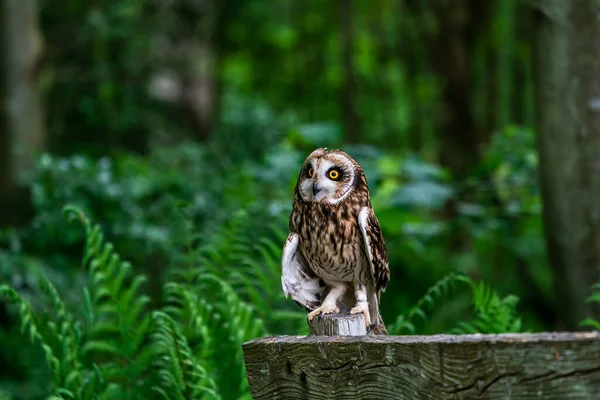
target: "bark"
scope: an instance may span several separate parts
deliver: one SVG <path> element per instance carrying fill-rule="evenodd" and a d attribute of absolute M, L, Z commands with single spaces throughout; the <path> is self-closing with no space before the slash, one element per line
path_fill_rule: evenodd
<path fill-rule="evenodd" d="M 42 56 L 42 40 L 38 25 L 36 0 L 0 0 L 0 224 L 21 224 L 27 217 L 27 192 L 23 188 L 22 181 L 34 169 L 37 156 L 43 147 L 45 134 L 41 98 L 38 80 Z"/>
<path fill-rule="evenodd" d="M 559 328 L 576 329 L 580 321 L 588 316 L 600 317 L 598 310 L 584 301 L 590 293 L 590 286 L 599 280 L 600 252 L 600 22 L 600 0 L 580 0 L 574 1 L 546 0 L 536 2 L 537 27 L 534 74 L 536 78 L 536 118 L 540 167 L 540 176 L 544 208 L 543 215 L 549 260 L 553 268 L 558 309 Z"/>
<path fill-rule="evenodd" d="M 343 83 L 340 92 L 341 117 L 346 140 L 350 143 L 359 143 L 361 139 L 361 134 L 360 119 L 356 108 L 357 94 L 357 82 L 353 64 L 354 42 L 354 0 L 339 0 L 339 11 L 341 31 Z"/>
<path fill-rule="evenodd" d="M 254 399 L 458 399 L 593 399 L 600 398 L 600 332 L 585 333 L 555 333 L 487 335 L 381 336 L 285 336 L 255 339 L 242 345 L 251 393 Z"/>

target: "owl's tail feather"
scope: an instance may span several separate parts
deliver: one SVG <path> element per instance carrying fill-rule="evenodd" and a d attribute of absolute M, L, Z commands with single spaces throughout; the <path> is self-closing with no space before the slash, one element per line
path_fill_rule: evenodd
<path fill-rule="evenodd" d="M 372 324 L 370 328 L 369 334 L 376 335 L 389 335 L 389 334 L 384 323 L 382 318 L 380 314 L 378 320 L 376 324 Z"/>
<path fill-rule="evenodd" d="M 379 301 L 380 299 L 378 293 L 373 289 L 369 305 L 372 324 L 369 328 L 368 334 L 379 335 L 389 335 L 380 313 L 379 306 Z"/>

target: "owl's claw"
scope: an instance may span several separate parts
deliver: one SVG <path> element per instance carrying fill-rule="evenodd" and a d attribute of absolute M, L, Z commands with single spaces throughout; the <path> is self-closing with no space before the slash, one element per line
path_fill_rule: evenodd
<path fill-rule="evenodd" d="M 371 324 L 369 309 L 368 304 L 367 302 L 358 302 L 355 307 L 350 310 L 350 314 L 356 314 L 363 313 L 365 317 L 365 323 L 368 328 Z"/>
<path fill-rule="evenodd" d="M 330 306 L 326 304 L 324 304 L 320 307 L 319 307 L 308 314 L 308 320 L 311 321 L 315 316 L 320 315 L 331 314 L 335 314 L 340 312 L 339 308 L 336 306 Z"/>

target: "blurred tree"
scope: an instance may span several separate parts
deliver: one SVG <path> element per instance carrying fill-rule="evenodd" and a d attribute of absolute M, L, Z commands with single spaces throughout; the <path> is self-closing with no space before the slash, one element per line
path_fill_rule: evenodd
<path fill-rule="evenodd" d="M 87 2 L 71 0 L 59 7 L 54 0 L 39 0 L 42 31 L 45 39 L 48 66 L 44 73 L 44 94 L 47 99 L 46 110 L 49 116 L 47 128 L 49 151 L 66 154 L 76 151 L 88 154 L 103 155 L 113 152 L 127 150 L 143 153 L 148 151 L 150 134 L 155 130 L 166 129 L 169 125 L 164 116 L 167 112 L 148 93 L 149 76 L 157 69 L 155 51 L 160 50 L 153 40 L 166 27 L 164 14 L 158 15 L 156 2 L 125 0 L 117 2 L 95 2 L 91 8 Z"/>
<path fill-rule="evenodd" d="M 168 15 L 169 20 L 168 29 L 163 29 L 161 40 L 166 44 L 159 55 L 162 64 L 172 68 L 175 73 L 162 74 L 163 79 L 174 79 L 173 84 L 177 87 L 176 95 L 167 100 L 174 101 L 182 111 L 183 123 L 187 127 L 191 137 L 198 140 L 204 140 L 208 139 L 217 115 L 219 99 L 219 90 L 217 68 L 216 32 L 222 10 L 214 0 L 175 0 L 177 1 L 162 1 L 161 15 Z"/>
<path fill-rule="evenodd" d="M 478 128 L 471 111 L 472 65 L 475 41 L 480 35 L 488 20 L 490 1 L 472 0 L 435 1 L 434 10 L 438 26 L 436 39 L 430 49 L 431 61 L 433 67 L 439 75 L 443 84 L 441 126 L 438 131 L 441 146 L 440 161 L 449 168 L 457 178 L 464 178 L 479 161 L 482 145 L 489 133 Z"/>
<path fill-rule="evenodd" d="M 37 156 L 43 146 L 45 133 L 39 85 L 39 75 L 42 58 L 42 37 L 38 28 L 37 1 L 1 0 L 0 5 L 0 224 L 19 224 L 27 220 L 27 197 L 25 191 L 21 186 L 21 179 L 34 169 Z"/>
<path fill-rule="evenodd" d="M 342 122 L 346 139 L 350 143 L 358 143 L 361 139 L 360 119 L 356 109 L 356 99 L 357 85 L 353 62 L 353 54 L 355 53 L 354 42 L 354 0 L 338 0 L 340 25 L 342 66 L 343 81 L 340 92 L 340 104 L 341 114 L 340 118 Z"/>
<path fill-rule="evenodd" d="M 600 250 L 600 28 L 600 0 L 565 1 L 561 0 L 539 0 L 536 4 L 537 35 L 536 40 L 536 78 L 537 122 L 541 185 L 544 208 L 543 214 L 549 259 L 554 270 L 555 290 L 557 298 L 558 324 L 561 329 L 575 329 L 586 316 L 600 316 L 599 310 L 585 303 L 591 284 L 599 280 Z"/>

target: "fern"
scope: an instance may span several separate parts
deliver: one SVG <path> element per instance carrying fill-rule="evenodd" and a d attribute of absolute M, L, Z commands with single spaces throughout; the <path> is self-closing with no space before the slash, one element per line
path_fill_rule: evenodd
<path fill-rule="evenodd" d="M 69 311 L 52 284 L 43 278 L 40 282 L 40 288 L 47 298 L 51 312 L 40 316 L 23 297 L 6 285 L 0 286 L 0 296 L 17 306 L 21 318 L 23 331 L 28 333 L 31 341 L 42 346 L 52 377 L 52 392 L 47 399 L 60 400 L 150 399 L 157 395 L 164 399 L 220 399 L 214 377 L 220 382 L 218 389 L 237 396 L 228 398 L 241 398 L 248 393 L 241 355 L 241 343 L 263 332 L 261 322 L 256 319 L 252 308 L 243 303 L 227 285 L 216 278 L 202 278 L 198 282 L 209 282 L 212 290 L 221 294 L 223 307 L 212 308 L 202 294 L 207 291 L 198 285 L 186 287 L 169 284 L 164 288 L 171 298 L 177 297 L 178 301 L 165 305 L 164 310 L 150 312 L 147 297 L 141 294 L 141 287 L 145 280 L 144 276 L 133 274 L 131 266 L 116 254 L 111 243 L 106 242 L 99 228 L 91 224 L 80 210 L 68 206 L 64 211 L 68 217 L 77 219 L 84 226 L 86 238 L 82 264 L 89 272 L 89 286 L 83 290 L 81 305 L 82 319 L 77 321 Z M 187 318 L 184 323 L 176 320 L 169 314 Z M 222 357 L 230 357 L 230 363 L 222 364 Z M 235 386 L 230 379 L 233 373 Z M 146 382 L 155 382 L 153 387 Z"/>
<path fill-rule="evenodd" d="M 592 294 L 586 300 L 586 302 L 591 303 L 600 303 L 600 282 L 599 282 L 592 285 Z M 580 327 L 589 327 L 600 331 L 600 322 L 592 318 L 587 318 L 580 322 Z"/>
<path fill-rule="evenodd" d="M 85 245 L 82 266 L 90 271 L 90 290 L 84 293 L 85 303 L 84 314 L 87 322 L 88 334 L 86 342 L 82 349 L 84 356 L 105 360 L 99 367 L 105 380 L 121 382 L 124 393 L 131 393 L 138 377 L 142 373 L 151 351 L 142 352 L 141 346 L 147 335 L 150 315 L 146 312 L 146 306 L 149 301 L 148 297 L 140 294 L 141 285 L 147 280 L 143 275 L 132 276 L 131 265 L 121 260 L 115 252 L 111 243 L 106 242 L 100 228 L 92 225 L 81 211 L 72 207 L 65 207 L 65 214 L 81 222 L 85 230 Z"/>
<path fill-rule="evenodd" d="M 470 333 L 503 333 L 520 332 L 522 328 L 521 320 L 518 316 L 516 309 L 517 304 L 519 300 L 517 296 L 511 295 L 502 298 L 499 294 L 488 285 L 483 282 L 476 284 L 469 280 L 472 289 L 473 297 L 473 304 L 475 317 L 469 322 L 459 322 L 456 328 L 452 329 L 451 333 L 461 334 Z"/>
<path fill-rule="evenodd" d="M 61 381 L 61 363 L 50 344 L 42 334 L 41 329 L 41 323 L 36 316 L 30 304 L 17 293 L 17 292 L 3 284 L 0 288 L 0 298 L 18 306 L 19 312 L 21 319 L 21 330 L 24 335 L 27 331 L 29 338 L 32 343 L 39 343 L 43 350 L 47 364 L 52 374 L 54 386 L 59 385 Z"/>
<path fill-rule="evenodd" d="M 191 348 L 194 356 L 210 365 L 213 372 L 212 376 L 217 384 L 220 394 L 226 399 L 240 399 L 248 396 L 248 389 L 241 344 L 249 340 L 266 334 L 262 320 L 256 316 L 255 309 L 242 301 L 230 285 L 217 277 L 197 271 L 197 275 L 187 282 L 167 284 L 165 290 L 167 306 L 164 310 L 176 320 L 190 339 Z"/>
<path fill-rule="evenodd" d="M 405 312 L 398 316 L 394 324 L 389 327 L 389 333 L 394 334 L 415 334 L 427 324 L 429 317 L 442 302 L 447 300 L 452 293 L 457 283 L 465 283 L 471 288 L 473 311 L 474 317 L 469 321 L 460 322 L 448 332 L 455 334 L 520 332 L 522 328 L 521 320 L 518 316 L 516 308 L 519 299 L 513 295 L 509 295 L 503 298 L 488 285 L 482 282 L 476 284 L 467 276 L 461 273 L 451 273 L 434 284 L 416 304 Z"/>
<path fill-rule="evenodd" d="M 61 362 L 60 380 L 54 384 L 64 390 L 64 395 L 76 398 L 81 398 L 82 394 L 83 371 L 80 359 L 80 353 L 81 331 L 79 323 L 75 322 L 72 315 L 67 311 L 63 302 L 58 293 L 52 284 L 43 278 L 40 282 L 40 288 L 50 301 L 55 316 L 54 321 L 48 321 L 48 327 L 50 331 L 50 336 L 56 340 L 56 344 Z"/>
<path fill-rule="evenodd" d="M 212 236 L 205 238 L 203 244 L 194 246 L 200 237 L 192 235 L 188 238 L 186 246 L 189 252 L 187 260 L 179 268 L 175 268 L 171 273 L 174 280 L 189 281 L 199 274 L 204 275 L 211 275 L 228 284 L 242 300 L 254 305 L 256 315 L 278 333 L 296 333 L 307 329 L 305 312 L 284 297 L 281 287 L 281 253 L 286 234 L 280 227 L 281 223 L 268 223 L 260 227 L 265 235 L 253 235 L 257 228 L 244 210 L 233 216 L 227 225 L 219 228 Z"/>
<path fill-rule="evenodd" d="M 47 318 L 38 318 L 30 304 L 12 289 L 5 286 L 0 287 L 0 296 L 19 306 L 19 313 L 21 317 L 23 331 L 28 330 L 32 343 L 39 342 L 46 356 L 47 363 L 52 374 L 54 391 L 48 399 L 89 399 L 96 398 L 92 394 L 97 383 L 97 375 L 85 370 L 82 365 L 80 348 L 81 334 L 79 323 L 74 321 L 72 314 L 67 311 L 62 300 L 53 285 L 45 279 L 41 279 L 39 283 L 40 289 L 49 299 L 54 316 L 54 320 Z"/>
<path fill-rule="evenodd" d="M 428 315 L 434 310 L 436 306 L 449 296 L 457 283 L 466 282 L 470 282 L 470 280 L 466 275 L 459 273 L 450 273 L 430 287 L 422 298 L 413 306 L 405 312 L 399 315 L 394 323 L 389 328 L 389 332 L 396 335 L 403 334 L 414 334 L 417 332 L 416 319 L 420 320 L 420 325 L 423 326 L 428 322 Z"/>
<path fill-rule="evenodd" d="M 209 378 L 206 370 L 193 355 L 186 338 L 182 334 L 178 326 L 171 317 L 164 313 L 156 311 L 153 315 L 153 347 L 155 351 L 155 365 L 158 369 L 160 385 L 153 388 L 165 399 L 172 400 L 190 400 L 210 398 L 215 399 L 221 399 L 215 391 L 215 383 Z"/>

